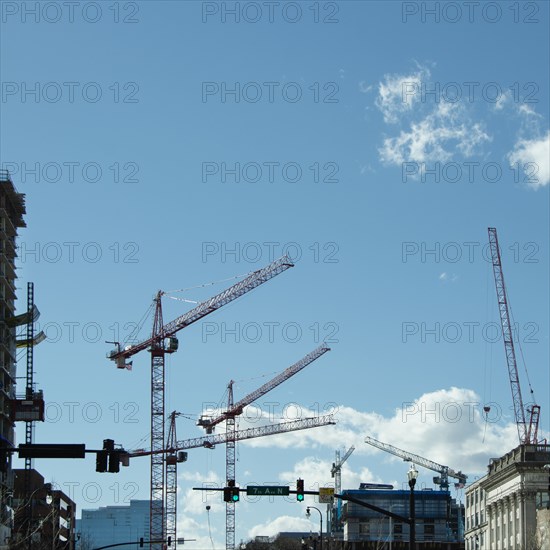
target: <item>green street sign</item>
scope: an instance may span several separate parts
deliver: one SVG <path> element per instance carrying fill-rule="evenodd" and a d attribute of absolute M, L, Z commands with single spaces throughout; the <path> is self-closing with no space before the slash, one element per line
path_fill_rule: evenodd
<path fill-rule="evenodd" d="M 246 494 L 249 496 L 285 496 L 289 495 L 289 486 L 246 486 Z"/>

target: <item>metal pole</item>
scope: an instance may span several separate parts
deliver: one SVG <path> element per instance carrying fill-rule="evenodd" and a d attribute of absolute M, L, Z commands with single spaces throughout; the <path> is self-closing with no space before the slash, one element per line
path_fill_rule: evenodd
<path fill-rule="evenodd" d="M 415 511 L 414 488 L 414 483 L 409 482 L 410 488 L 410 537 L 409 546 L 410 550 L 415 550 L 415 545 L 416 547 L 415 540 Z"/>
<path fill-rule="evenodd" d="M 309 509 L 315 509 L 320 515 L 320 550 L 323 550 L 323 520 L 322 513 L 318 508 L 310 506 L 309 505 L 305 513 L 309 513 Z"/>

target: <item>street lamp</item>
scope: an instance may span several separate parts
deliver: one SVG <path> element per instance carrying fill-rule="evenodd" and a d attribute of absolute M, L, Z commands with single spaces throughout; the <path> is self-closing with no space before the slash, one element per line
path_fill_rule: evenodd
<path fill-rule="evenodd" d="M 409 504 L 410 533 L 409 544 L 409 550 L 415 550 L 415 512 L 414 489 L 418 473 L 413 464 L 412 463 L 408 473 L 408 481 L 410 489 Z"/>
<path fill-rule="evenodd" d="M 317 511 L 320 515 L 320 550 L 324 549 L 323 548 L 323 536 L 322 517 L 322 513 L 318 508 L 310 506 L 309 505 L 306 509 L 306 515 L 309 519 L 310 515 L 310 508 L 313 509 L 317 510 Z"/>
<path fill-rule="evenodd" d="M 392 550 L 393 535 L 393 531 L 392 527 L 393 527 L 392 519 L 393 521 L 393 519 L 390 515 L 389 520 L 389 550 Z M 390 505 L 390 507 L 389 511 L 392 512 L 393 508 L 399 506 L 398 504 L 392 504 L 394 505 Z"/>

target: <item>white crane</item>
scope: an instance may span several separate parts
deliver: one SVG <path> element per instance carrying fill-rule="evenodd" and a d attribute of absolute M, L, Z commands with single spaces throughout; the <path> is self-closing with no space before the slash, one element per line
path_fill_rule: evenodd
<path fill-rule="evenodd" d="M 340 458 L 340 451 L 336 449 L 335 456 L 335 462 L 333 462 L 331 470 L 331 475 L 335 480 L 335 494 L 341 494 L 341 472 L 342 466 L 348 459 L 355 449 L 352 445 L 346 452 L 342 458 Z M 336 499 L 336 516 L 334 513 L 334 506 L 332 509 L 332 513 L 331 530 L 333 531 L 340 530 L 341 506 L 341 499 Z"/>

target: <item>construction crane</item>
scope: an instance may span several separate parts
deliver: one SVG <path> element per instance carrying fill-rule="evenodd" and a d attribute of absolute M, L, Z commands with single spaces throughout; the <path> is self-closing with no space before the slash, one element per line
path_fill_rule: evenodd
<path fill-rule="evenodd" d="M 225 433 L 179 441 L 176 440 L 175 418 L 181 414 L 174 411 L 170 416 L 169 436 L 166 449 L 153 451 L 142 449 L 127 452 L 121 451 L 121 461 L 124 466 L 129 466 L 129 459 L 135 457 L 157 455 L 166 455 L 164 459 L 166 463 L 166 501 L 165 505 L 167 522 L 166 535 L 171 536 L 173 540 L 177 540 L 177 464 L 187 460 L 186 449 L 204 447 L 212 450 L 216 444 L 220 444 L 270 435 L 274 435 L 299 430 L 335 424 L 333 415 L 328 415 L 281 423 L 235 431 L 231 434 Z"/>
<path fill-rule="evenodd" d="M 505 284 L 502 267 L 500 250 L 498 242 L 497 232 L 496 228 L 488 228 L 488 233 L 498 305 L 499 310 L 505 351 L 516 423 L 520 445 L 537 443 L 540 409 L 539 405 L 533 404 L 526 410 L 529 414 L 529 422 L 527 423 L 521 390 L 514 347 L 512 327 Z M 530 388 L 531 396 L 534 401 L 534 391 Z"/>
<path fill-rule="evenodd" d="M 226 448 L 226 482 L 228 487 L 234 486 L 236 477 L 235 470 L 235 441 L 233 437 L 235 433 L 235 418 L 242 413 L 245 407 L 253 402 L 296 374 L 331 349 L 324 343 L 318 347 L 300 360 L 280 373 L 268 382 L 246 396 L 234 405 L 233 398 L 233 379 L 228 383 L 228 403 L 227 410 L 212 420 L 202 415 L 197 424 L 207 429 L 207 433 L 212 433 L 216 425 L 224 421 L 226 422 L 226 433 L 227 437 Z M 226 550 L 233 550 L 235 546 L 235 502 L 226 502 Z"/>
<path fill-rule="evenodd" d="M 331 471 L 331 475 L 335 480 L 335 494 L 341 494 L 341 470 L 343 465 L 355 450 L 355 446 L 351 446 L 346 452 L 342 458 L 340 458 L 340 451 L 336 449 L 335 456 L 335 461 L 332 465 Z M 336 519 L 335 521 L 334 507 L 332 508 L 331 521 L 331 531 L 340 531 L 341 505 L 341 499 L 337 499 L 336 510 Z"/>
<path fill-rule="evenodd" d="M 213 419 L 202 415 L 198 422 L 198 425 L 204 427 L 208 433 L 212 433 L 214 427 L 231 416 L 235 416 L 240 415 L 243 411 L 244 407 L 252 403 L 297 373 L 331 349 L 323 342 L 321 345 L 294 364 L 289 367 L 280 373 L 271 380 L 249 394 L 232 406 L 227 407 L 229 409 Z"/>
<path fill-rule="evenodd" d="M 460 471 L 456 471 L 447 466 L 442 465 L 420 456 L 403 450 L 388 444 L 379 441 L 371 437 L 367 436 L 365 442 L 377 448 L 392 454 L 401 458 L 405 461 L 413 463 L 439 473 L 439 476 L 433 478 L 434 484 L 439 485 L 441 490 L 448 490 L 449 486 L 449 477 L 456 479 L 459 483 L 455 483 L 455 488 L 462 488 L 466 484 L 467 476 Z"/>
<path fill-rule="evenodd" d="M 237 430 L 234 435 L 236 441 L 246 440 L 259 437 L 280 434 L 300 430 L 336 424 L 333 414 L 329 414 L 322 416 L 302 419 L 250 428 L 243 430 Z M 166 454 L 173 453 L 189 449 L 204 447 L 210 449 L 214 448 L 217 444 L 223 444 L 227 442 L 227 433 L 221 433 L 219 434 L 212 434 L 201 437 L 178 441 L 174 448 L 157 450 L 154 451 L 142 449 L 137 449 L 126 453 L 126 458 L 131 458 L 143 456 L 148 456 L 152 454 Z"/>
<path fill-rule="evenodd" d="M 151 356 L 151 450 L 163 452 L 165 445 L 165 418 L 164 414 L 165 398 L 165 378 L 164 374 L 165 354 L 177 351 L 178 343 L 176 333 L 247 293 L 293 266 L 292 262 L 286 255 L 261 269 L 253 272 L 239 282 L 204 302 L 167 324 L 163 324 L 161 299 L 164 293 L 159 290 L 154 300 L 155 312 L 151 337 L 135 345 L 126 346 L 123 350 L 119 342 L 113 342 L 117 347 L 108 354 L 108 358 L 114 361 L 119 369 L 130 369 L 132 364 L 127 362 L 128 359 L 142 350 L 149 349 Z M 151 476 L 150 493 L 150 540 L 164 540 L 165 530 L 164 504 L 165 482 L 165 464 L 162 456 L 158 453 L 152 453 L 150 471 Z M 159 545 L 151 544 L 150 548 L 160 549 Z"/>

